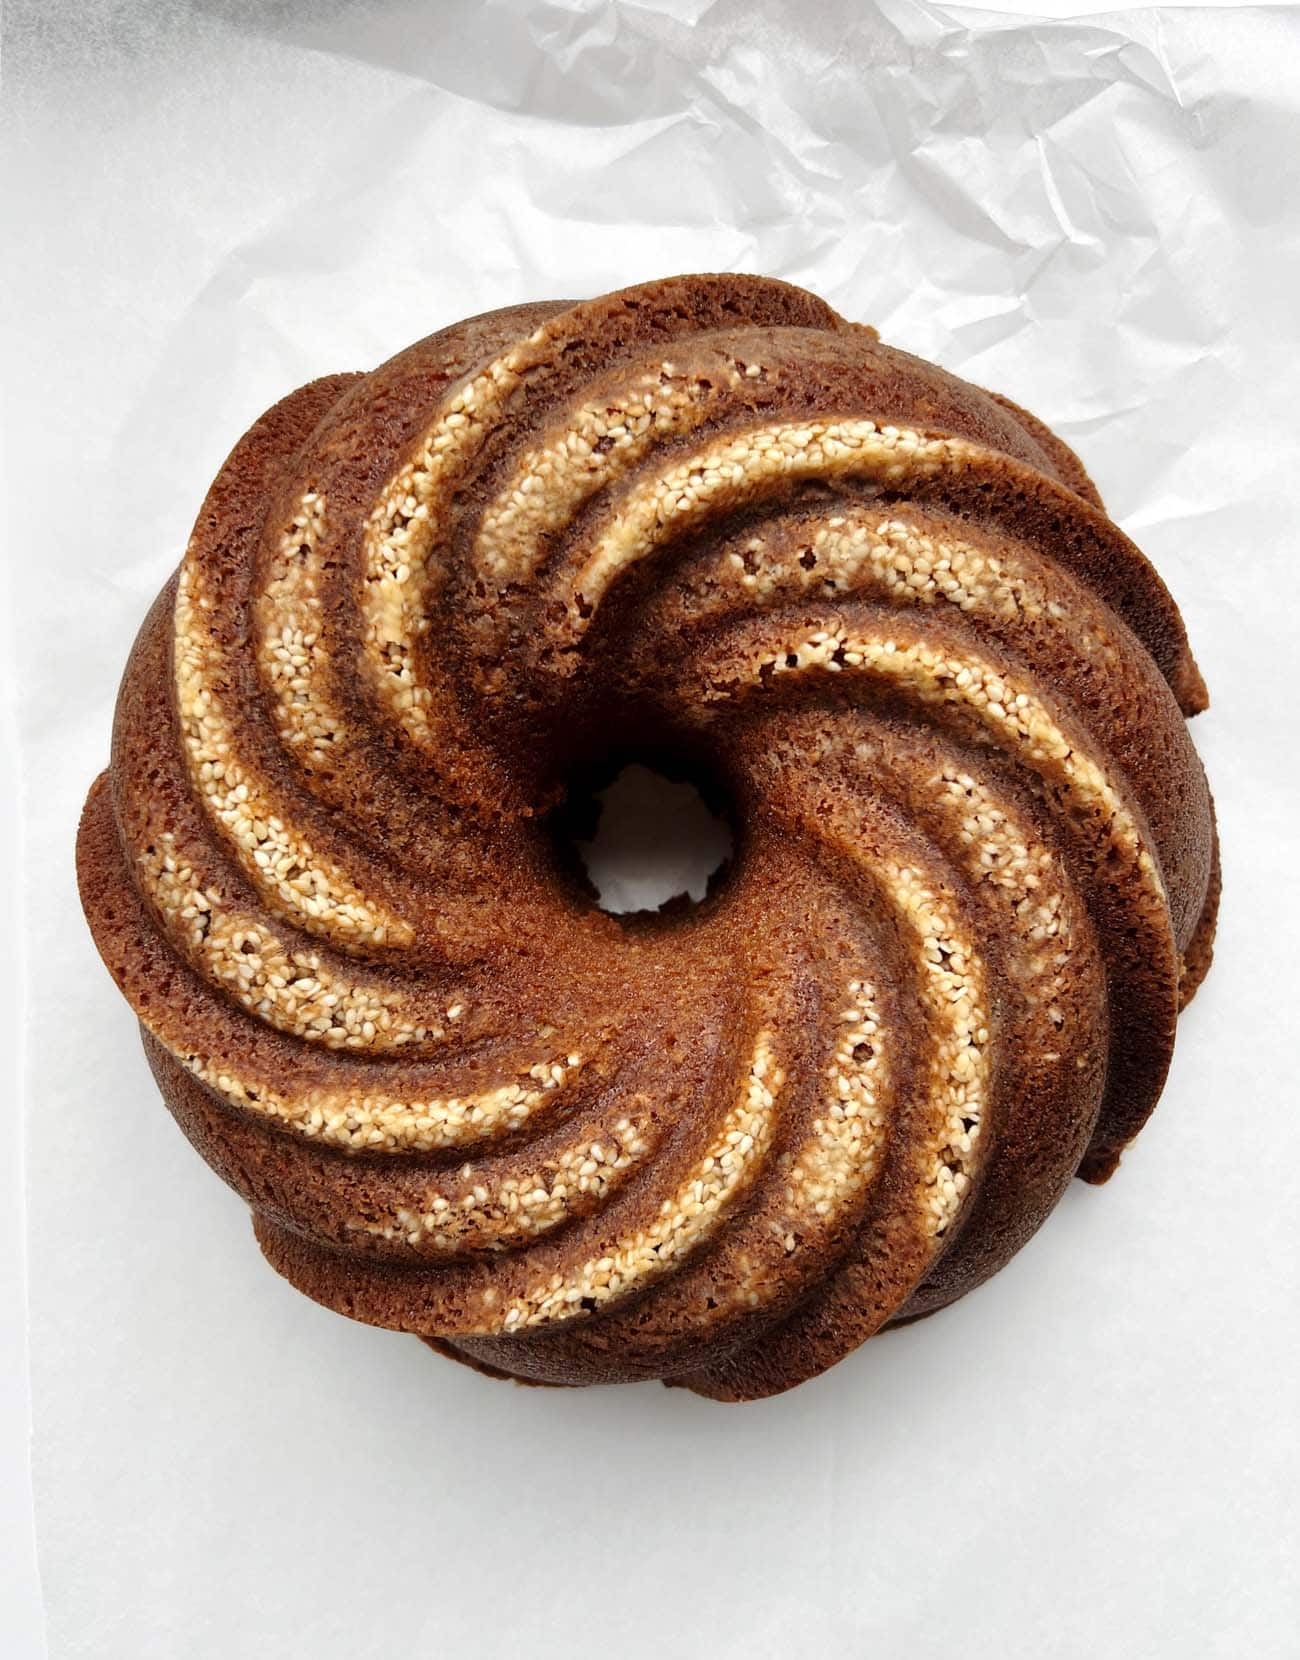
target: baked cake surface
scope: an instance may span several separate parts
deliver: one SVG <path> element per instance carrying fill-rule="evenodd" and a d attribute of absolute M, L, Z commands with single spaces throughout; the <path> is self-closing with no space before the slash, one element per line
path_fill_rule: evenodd
<path fill-rule="evenodd" d="M 251 1205 L 262 1251 L 300 1289 L 343 1314 L 409 1332 L 493 1375 L 569 1384 L 659 1377 L 727 1401 L 771 1395 L 819 1373 L 887 1324 L 939 1309 L 995 1272 L 1039 1226 L 1074 1174 L 1102 1182 L 1156 1103 L 1180 1010 L 1208 967 L 1219 884 L 1211 800 L 1185 722 L 1206 700 L 1176 606 L 1148 562 L 1108 518 L 1079 460 L 1033 416 L 883 343 L 800 289 L 756 277 L 671 278 L 581 304 L 526 305 L 472 319 L 416 344 L 370 374 L 325 378 L 290 394 L 241 439 L 211 489 L 180 567 L 143 623 L 119 695 L 110 766 L 89 792 L 77 850 L 83 902 L 101 954 L 137 1015 L 161 1093 L 192 1144 Z M 692 775 L 729 813 L 737 852 L 702 904 L 629 919 L 603 914 L 555 828 L 578 784 L 635 757 Z"/>

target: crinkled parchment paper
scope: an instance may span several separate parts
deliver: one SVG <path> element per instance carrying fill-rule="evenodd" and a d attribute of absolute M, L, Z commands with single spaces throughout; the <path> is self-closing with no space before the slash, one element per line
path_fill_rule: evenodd
<path fill-rule="evenodd" d="M 1292 1155 L 1295 1100 L 1295 528 L 1300 516 L 1300 12 L 1134 11 L 1065 24 L 952 12 L 906 0 L 542 4 L 10 0 L 4 14 L 9 650 L 26 808 L 26 1165 L 36 1513 L 51 1653 L 59 1660 L 386 1660 L 405 1654 L 652 1656 L 1283 1656 L 1294 1632 L 1285 1529 L 1296 1475 Z M 414 1340 L 350 1325 L 303 1300 L 262 1265 L 241 1205 L 200 1165 L 159 1106 L 126 1010 L 96 960 L 72 888 L 72 840 L 83 790 L 106 758 L 114 688 L 136 625 L 179 554 L 208 479 L 243 427 L 288 387 L 326 371 L 365 367 L 456 316 L 528 297 L 586 295 L 654 275 L 699 268 L 760 270 L 807 284 L 896 342 L 1026 403 L 1079 447 L 1117 518 L 1154 559 L 1180 601 L 1215 700 L 1196 730 L 1220 804 L 1227 876 L 1218 965 L 1184 1024 L 1165 1102 L 1109 1189 L 1072 1191 L 1046 1230 L 996 1281 L 935 1321 L 889 1336 L 788 1398 L 734 1410 L 652 1387 L 567 1393 L 503 1388 L 435 1360 Z"/>

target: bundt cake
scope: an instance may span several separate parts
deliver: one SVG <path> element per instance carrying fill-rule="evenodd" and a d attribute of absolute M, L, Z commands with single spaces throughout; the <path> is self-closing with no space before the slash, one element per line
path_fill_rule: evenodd
<path fill-rule="evenodd" d="M 110 766 L 89 791 L 77 849 L 83 903 L 100 952 L 139 1019 L 156 1083 L 193 1146 L 251 1204 L 257 1239 L 273 1266 L 309 1296 L 356 1319 L 408 1332 L 488 1374 L 561 1385 L 658 1378 L 725 1401 L 766 1397 L 819 1373 L 885 1326 L 939 1309 L 995 1273 L 1045 1219 L 1073 1175 L 1104 1182 L 1160 1094 L 1179 1012 L 1208 967 L 1219 884 L 1211 799 L 1184 721 L 1207 701 L 1176 605 L 1147 561 L 1108 518 L 1078 458 L 1032 415 L 894 348 L 794 286 L 748 276 L 670 278 L 583 303 L 528 304 L 476 317 L 419 342 L 370 373 L 322 378 L 275 405 L 237 445 L 208 494 L 183 561 L 142 625 L 119 693 Z M 736 849 L 702 902 L 619 918 L 601 911 L 565 828 L 578 802 L 632 759 L 693 779 L 731 823 Z"/>

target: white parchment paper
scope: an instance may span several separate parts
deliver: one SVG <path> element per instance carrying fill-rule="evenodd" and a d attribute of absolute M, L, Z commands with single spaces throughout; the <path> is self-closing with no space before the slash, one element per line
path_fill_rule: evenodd
<path fill-rule="evenodd" d="M 1130 12 L 1066 24 L 952 12 L 906 0 L 539 4 L 8 0 L 4 60 L 9 681 L 21 745 L 27 862 L 26 1158 L 37 1523 L 51 1655 L 102 1660 L 378 1660 L 401 1654 L 695 1656 L 1280 1656 L 1294 1654 L 1294 1062 L 1296 529 L 1300 508 L 1300 12 Z M 1026 403 L 1079 448 L 1117 518 L 1153 557 L 1181 604 L 1215 703 L 1195 728 L 1221 808 L 1226 890 L 1216 969 L 1184 1022 L 1166 1100 L 1109 1188 L 1073 1190 L 1045 1230 L 996 1281 L 936 1320 L 889 1336 L 785 1399 L 732 1410 L 651 1386 L 566 1393 L 499 1387 L 434 1359 L 416 1341 L 351 1325 L 303 1300 L 261 1263 L 243 1208 L 196 1159 L 157 1102 L 129 1016 L 95 957 L 72 886 L 73 829 L 85 787 L 106 759 L 113 694 L 135 628 L 181 550 L 208 479 L 245 425 L 287 388 L 326 371 L 365 367 L 457 316 L 528 297 L 584 295 L 675 270 L 735 268 L 795 279 L 902 345 Z"/>

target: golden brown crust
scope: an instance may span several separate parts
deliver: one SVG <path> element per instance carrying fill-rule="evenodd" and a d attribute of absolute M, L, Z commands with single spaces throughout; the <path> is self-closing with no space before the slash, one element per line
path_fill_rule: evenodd
<path fill-rule="evenodd" d="M 1177 608 L 1149 564 L 1109 520 L 1079 459 L 1034 416 L 883 343 L 799 289 L 757 278 L 687 276 L 586 302 L 523 306 L 469 320 L 409 348 L 370 374 L 320 380 L 284 399 L 241 440 L 210 491 L 182 565 L 144 623 L 122 681 L 109 771 L 90 790 L 77 848 L 83 902 L 102 955 L 137 1014 L 162 1097 L 203 1158 L 249 1202 L 265 1255 L 304 1292 L 352 1317 L 410 1332 L 488 1375 L 559 1385 L 656 1377 L 729 1401 L 776 1393 L 820 1372 L 882 1327 L 939 1309 L 995 1272 L 1043 1222 L 1073 1174 L 1104 1181 L 1159 1097 L 1180 1009 L 1208 969 L 1219 886 L 1212 804 L 1183 718 L 1205 702 Z M 555 844 L 547 816 L 576 776 L 639 753 L 687 768 L 729 804 L 738 854 L 703 904 L 621 922 L 603 913 Z"/>

